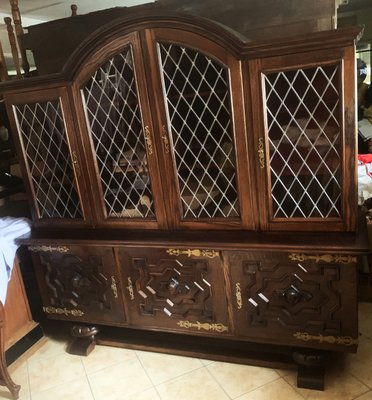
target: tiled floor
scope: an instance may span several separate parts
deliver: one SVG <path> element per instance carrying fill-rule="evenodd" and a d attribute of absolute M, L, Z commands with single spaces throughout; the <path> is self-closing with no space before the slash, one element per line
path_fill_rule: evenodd
<path fill-rule="evenodd" d="M 14 381 L 22 385 L 20 400 L 175 400 L 226 400 L 230 399 L 247 400 L 299 400 L 303 399 L 350 400 L 372 400 L 372 303 L 359 303 L 360 333 L 360 347 L 357 355 L 347 355 L 329 369 L 326 378 L 326 388 L 325 392 L 300 389 L 295 388 L 296 372 L 262 368 L 145 352 L 101 346 L 97 346 L 88 357 L 71 356 L 64 351 L 64 343 L 51 339 L 24 363 L 11 373 Z M 0 386 L 0 399 L 10 399 L 5 389 Z"/>

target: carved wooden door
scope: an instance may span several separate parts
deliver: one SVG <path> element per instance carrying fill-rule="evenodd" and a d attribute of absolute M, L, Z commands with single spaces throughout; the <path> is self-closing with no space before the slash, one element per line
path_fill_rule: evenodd
<path fill-rule="evenodd" d="M 292 254 L 269 252 L 226 252 L 224 256 L 229 265 L 231 276 L 231 300 L 234 305 L 234 322 L 237 334 L 260 340 L 299 346 L 305 345 L 309 347 L 336 346 L 354 348 L 358 338 L 357 327 L 356 274 L 355 257 L 349 256 Z"/>
<path fill-rule="evenodd" d="M 224 335 L 230 333 L 222 267 L 218 253 L 213 251 L 162 249 L 141 249 L 128 248 L 124 249 L 117 249 L 123 282 L 129 321 L 131 325 L 148 327 L 156 329 L 182 330 L 190 333 Z"/>
<path fill-rule="evenodd" d="M 29 246 L 32 254 L 43 303 L 43 309 L 48 318 L 109 324 L 125 323 L 125 318 L 121 295 L 120 284 L 117 276 L 113 250 L 108 248 L 66 246 Z"/>

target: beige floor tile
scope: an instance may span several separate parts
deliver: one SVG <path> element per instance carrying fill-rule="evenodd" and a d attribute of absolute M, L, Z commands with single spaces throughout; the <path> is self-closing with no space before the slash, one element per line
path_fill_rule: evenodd
<path fill-rule="evenodd" d="M 296 392 L 303 396 L 306 400 L 350 400 L 355 399 L 368 391 L 369 389 L 345 370 L 339 371 L 336 369 L 326 374 L 325 383 L 325 390 L 323 391 L 304 389 L 296 387 L 296 378 L 297 374 L 294 372 L 288 375 L 283 378 L 295 388 Z"/>
<path fill-rule="evenodd" d="M 15 371 L 10 374 L 12 379 L 14 383 L 21 386 L 19 394 L 19 400 L 26 400 L 30 399 L 29 381 L 28 378 L 27 364 L 25 363 L 18 367 Z M 0 400 L 6 399 L 7 400 L 11 399 L 10 393 L 8 389 L 4 386 L 0 386 Z"/>
<path fill-rule="evenodd" d="M 273 382 L 269 383 L 246 394 L 240 397 L 236 398 L 236 400 L 291 400 L 303 400 L 303 398 L 300 394 L 296 392 L 292 386 L 286 382 L 283 378 L 279 378 L 279 379 Z"/>
<path fill-rule="evenodd" d="M 156 385 L 177 377 L 186 373 L 202 367 L 203 365 L 199 359 L 172 355 L 138 351 L 137 354 L 143 366 L 154 385 Z"/>
<path fill-rule="evenodd" d="M 355 354 L 349 354 L 345 359 L 343 367 L 358 379 L 366 385 L 372 388 L 372 340 L 362 335 L 361 334 L 359 341 L 358 352 Z"/>
<path fill-rule="evenodd" d="M 88 381 L 86 377 L 83 377 L 76 380 L 62 384 L 42 392 L 36 394 L 32 393 L 32 400 L 71 400 L 75 399 L 82 400 L 94 400 Z"/>
<path fill-rule="evenodd" d="M 133 358 L 126 361 L 104 369 L 98 372 L 88 375 L 89 380 L 93 394 L 96 400 L 122 400 L 127 396 L 134 395 L 152 387 L 152 384 L 145 371 L 137 358 Z"/>
<path fill-rule="evenodd" d="M 279 374 L 272 369 L 251 366 L 235 364 L 220 362 L 216 362 L 206 367 L 217 381 L 224 389 L 230 397 L 235 398 L 247 392 L 257 388 L 269 382 L 271 382 L 279 378 Z"/>
<path fill-rule="evenodd" d="M 51 358 L 32 359 L 28 361 L 28 367 L 30 384 L 30 388 L 32 395 L 36 393 L 44 391 L 66 382 L 72 381 L 81 377 L 85 376 L 85 371 L 80 357 L 64 353 Z"/>
<path fill-rule="evenodd" d="M 372 400 L 372 390 L 370 390 L 370 391 L 360 397 L 359 397 L 355 400 Z"/>
<path fill-rule="evenodd" d="M 209 365 L 214 363 L 216 361 L 204 359 L 200 359 L 201 363 L 205 366 Z"/>
<path fill-rule="evenodd" d="M 82 357 L 82 361 L 87 374 L 90 374 L 96 372 L 105 368 L 134 358 L 137 359 L 136 353 L 134 350 L 104 346 L 98 345 L 100 346 L 95 346 L 94 350 L 86 357 Z"/>
<path fill-rule="evenodd" d="M 358 304 L 359 313 L 358 311 L 359 317 L 359 331 L 366 336 L 372 339 L 372 303 L 362 302 Z"/>
<path fill-rule="evenodd" d="M 29 357 L 29 360 L 45 359 L 54 357 L 58 355 L 66 353 L 66 342 L 64 341 L 57 341 L 50 338 L 48 338 L 48 339 L 44 345 L 33 354 Z"/>
<path fill-rule="evenodd" d="M 221 388 L 206 369 L 206 367 L 204 367 L 157 386 L 156 388 L 159 393 L 162 400 L 205 400 L 209 399 L 218 400 L 228 400 L 229 398 L 225 392 Z"/>
<path fill-rule="evenodd" d="M 157 389 L 151 388 L 140 393 L 136 393 L 136 394 L 123 397 L 123 400 L 160 400 L 160 398 L 156 390 Z"/>

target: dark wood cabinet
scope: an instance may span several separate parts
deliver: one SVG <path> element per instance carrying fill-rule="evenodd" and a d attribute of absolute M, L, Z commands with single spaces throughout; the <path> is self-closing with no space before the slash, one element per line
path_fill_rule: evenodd
<path fill-rule="evenodd" d="M 53 319 L 72 319 L 78 321 L 113 324 L 125 322 L 125 316 L 123 310 L 120 286 L 112 248 L 95 248 L 71 246 L 34 246 L 29 248 L 33 253 L 33 259 L 41 292 L 44 312 Z"/>
<path fill-rule="evenodd" d="M 35 227 L 32 235 L 19 241 L 34 250 L 34 261 L 46 314 L 52 318 L 120 328 L 92 335 L 98 342 L 189 354 L 268 365 L 268 359 L 290 354 L 287 363 L 293 362 L 291 354 L 309 351 L 356 351 L 357 343 L 356 261 L 368 249 L 362 227 L 358 225 L 356 196 L 355 103 L 354 43 L 359 30 L 350 28 L 267 42 L 249 42 L 220 25 L 190 16 L 148 9 L 133 11 L 94 32 L 71 56 L 60 73 L 2 84 L 4 95 L 33 210 Z M 321 364 L 321 356 L 307 357 L 294 358 L 312 370 Z M 320 378 L 314 383 L 300 384 L 320 388 Z"/>
<path fill-rule="evenodd" d="M 126 289 L 125 294 L 129 322 L 134 326 L 142 326 L 197 333 L 232 333 L 228 318 L 226 298 L 220 295 L 224 290 L 224 278 L 221 260 L 217 252 L 194 255 L 185 251 L 173 249 L 140 249 L 127 248 L 123 249 L 117 249 L 122 278 Z"/>
<path fill-rule="evenodd" d="M 259 252 L 226 252 L 225 256 L 231 269 L 231 289 L 233 297 L 236 333 L 253 338 L 257 341 L 269 341 L 274 338 L 272 332 L 276 332 L 275 342 L 287 343 L 292 341 L 305 342 L 308 347 L 319 347 L 320 342 L 326 348 L 349 346 L 354 349 L 357 343 L 356 272 L 356 257 L 344 256 L 337 257 L 331 254 L 317 255 L 293 253 Z"/>

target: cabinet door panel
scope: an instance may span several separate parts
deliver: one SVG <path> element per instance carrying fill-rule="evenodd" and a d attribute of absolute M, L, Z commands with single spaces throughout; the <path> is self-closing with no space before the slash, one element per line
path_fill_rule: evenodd
<path fill-rule="evenodd" d="M 56 247 L 48 246 L 30 246 L 29 248 L 33 253 L 33 259 L 44 306 L 44 311 L 50 318 L 83 321 L 91 323 L 102 323 L 123 324 L 125 320 L 119 281 L 117 277 L 114 256 L 111 248 L 97 248 L 60 246 Z"/>
<path fill-rule="evenodd" d="M 151 249 L 146 250 L 128 249 L 117 249 L 124 284 L 126 288 L 125 295 L 128 308 L 128 316 L 132 325 L 175 330 L 182 330 L 192 333 L 211 333 L 226 334 L 230 331 L 227 313 L 226 297 L 224 295 L 224 290 L 222 266 L 218 257 L 210 259 L 205 256 L 195 257 L 188 257 L 184 255 L 175 256 L 171 251 Z"/>
<path fill-rule="evenodd" d="M 28 186 L 33 202 L 34 218 L 36 223 L 47 224 L 52 220 L 62 224 L 83 224 L 90 219 L 88 201 L 86 197 L 85 183 L 82 177 L 73 128 L 69 120 L 70 110 L 65 89 L 56 89 L 54 90 L 46 90 L 29 94 L 15 95 L 7 97 L 7 102 L 14 118 L 13 121 L 14 131 L 18 133 L 18 150 L 24 155 L 23 164 Z"/>
<path fill-rule="evenodd" d="M 329 345 L 354 346 L 358 337 L 357 332 L 356 269 L 354 257 L 343 256 L 336 258 L 332 255 L 313 255 L 260 252 L 228 252 L 224 253 L 230 266 L 232 296 L 234 305 L 235 325 L 238 334 L 251 337 L 264 338 L 278 342 L 300 346 L 308 339 L 310 346 Z"/>
<path fill-rule="evenodd" d="M 108 44 L 97 54 L 91 55 L 88 63 L 95 66 L 94 70 L 84 71 L 77 79 L 77 89 L 81 97 L 77 96 L 77 102 L 83 100 L 84 129 L 88 131 L 88 142 L 92 152 L 89 156 L 96 174 L 94 185 L 101 197 L 97 199 L 99 225 L 122 226 L 148 228 L 164 227 L 165 223 L 161 186 L 151 118 L 149 110 L 142 57 L 137 35 L 133 34 Z"/>
<path fill-rule="evenodd" d="M 147 36 L 153 71 L 151 76 L 155 94 L 154 103 L 162 105 L 164 109 L 157 112 L 165 162 L 166 174 L 168 181 L 168 192 L 171 198 L 169 217 L 175 227 L 198 227 L 204 229 L 254 227 L 251 196 L 247 193 L 251 190 L 247 159 L 247 147 L 242 105 L 243 101 L 240 63 L 226 49 L 188 32 L 183 32 L 177 36 L 172 30 L 153 29 Z"/>
<path fill-rule="evenodd" d="M 351 217 L 350 212 L 355 215 L 355 196 L 351 194 L 354 190 L 354 173 L 356 166 L 349 163 L 354 159 L 354 145 L 348 146 L 355 138 L 354 124 L 354 112 L 346 100 L 353 95 L 347 83 L 352 77 L 344 77 L 344 65 L 349 66 L 351 59 L 341 50 L 333 53 L 322 51 L 310 60 L 308 54 L 268 59 L 260 62 L 259 72 L 262 83 L 262 92 L 264 115 L 264 132 L 266 143 L 260 137 L 261 155 L 266 151 L 266 176 L 268 203 L 263 209 L 263 221 L 267 221 L 267 229 L 295 230 L 353 230 L 355 225 L 355 216 Z M 265 160 L 262 156 L 263 167 Z"/>

